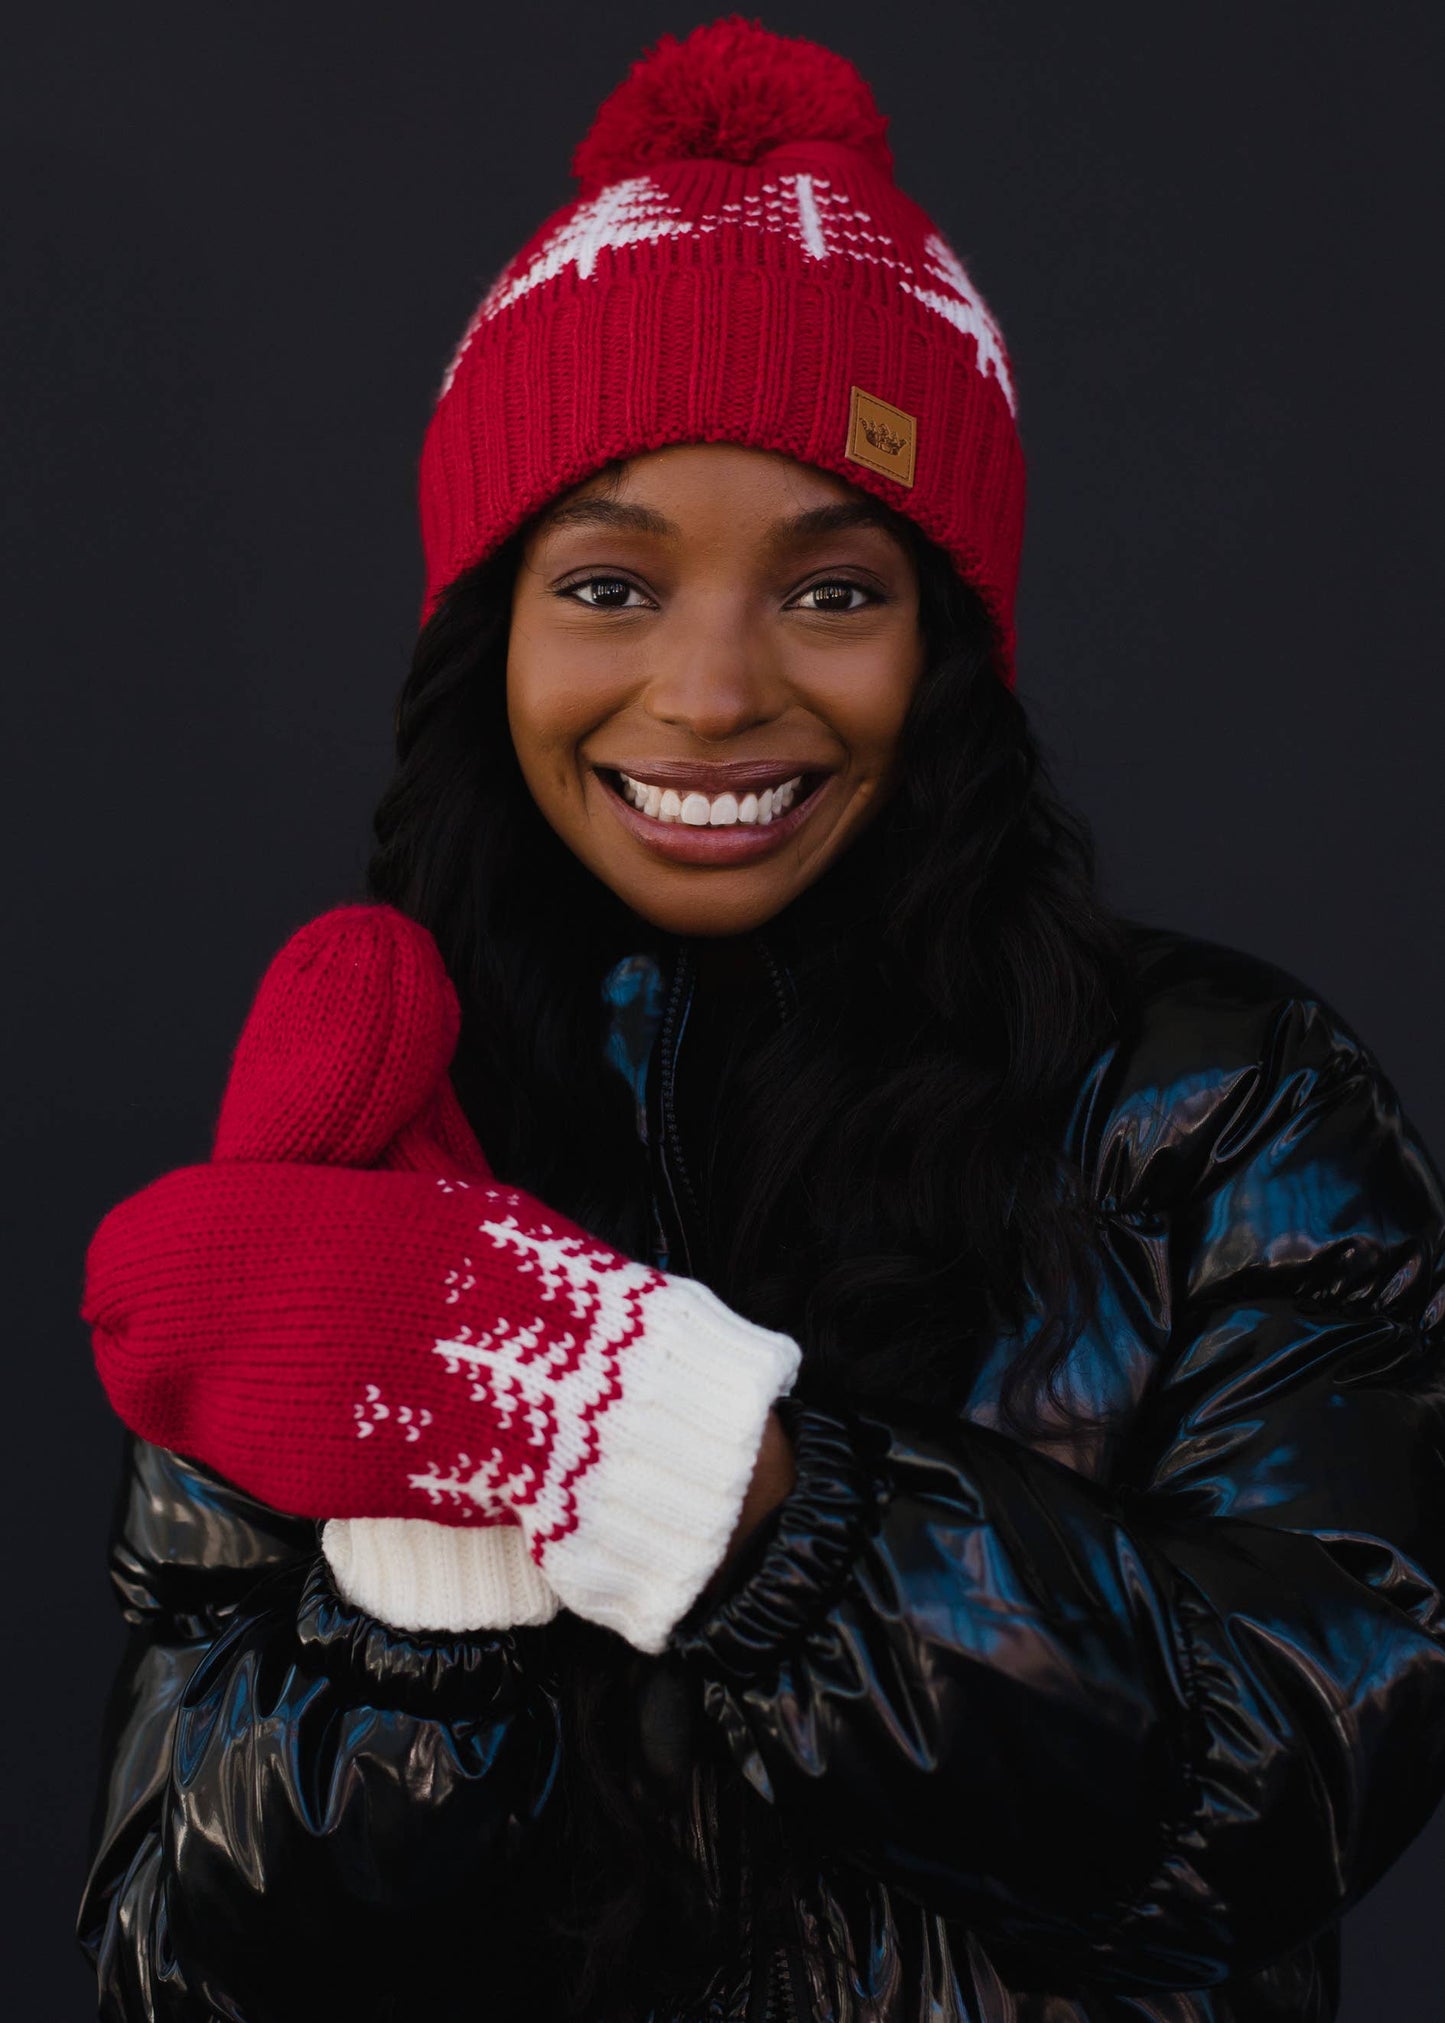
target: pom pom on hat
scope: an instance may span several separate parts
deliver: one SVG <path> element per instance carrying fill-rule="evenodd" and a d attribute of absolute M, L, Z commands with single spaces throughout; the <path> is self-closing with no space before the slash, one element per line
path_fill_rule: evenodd
<path fill-rule="evenodd" d="M 879 112 L 868 84 L 845 58 L 808 40 L 778 36 L 756 23 L 735 15 L 697 28 L 681 40 L 665 35 L 605 100 L 572 162 L 584 197 L 666 160 L 705 158 L 747 164 L 788 143 L 825 141 L 850 146 L 890 178 L 894 164 L 886 139 L 887 118 Z"/>

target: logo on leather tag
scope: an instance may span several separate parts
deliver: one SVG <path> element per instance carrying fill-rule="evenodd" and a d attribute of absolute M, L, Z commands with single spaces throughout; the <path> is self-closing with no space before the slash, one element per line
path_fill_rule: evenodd
<path fill-rule="evenodd" d="M 854 385 L 851 391 L 850 418 L 846 457 L 908 486 L 913 485 L 917 426 L 916 418 Z"/>

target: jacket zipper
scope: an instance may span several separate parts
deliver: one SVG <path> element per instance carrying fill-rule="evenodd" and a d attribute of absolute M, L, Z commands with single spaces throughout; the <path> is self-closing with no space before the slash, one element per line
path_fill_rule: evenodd
<path fill-rule="evenodd" d="M 658 1162 L 671 1214 L 671 1237 L 675 1237 L 685 1275 L 696 1276 L 696 1262 L 688 1232 L 687 1208 L 698 1214 L 695 1195 L 686 1169 L 675 1111 L 675 1082 L 676 1056 L 690 1009 L 693 985 L 693 965 L 686 947 L 680 949 L 672 976 L 657 1044 L 658 1074 Z"/>
<path fill-rule="evenodd" d="M 670 1212 L 669 1245 L 674 1238 L 687 1272 L 694 1272 L 694 1258 L 684 1200 L 695 1216 L 701 1215 L 685 1162 L 675 1110 L 675 1082 L 677 1055 L 690 1010 L 695 978 L 691 955 L 685 946 L 680 949 L 672 975 L 656 1044 L 657 1084 L 657 1158 Z M 787 1948 L 779 1944 L 770 1957 L 767 1995 L 761 2023 L 803 2023 Z M 791 980 L 762 940 L 755 943 L 767 972 L 781 1023 L 796 1011 L 796 996 Z"/>
<path fill-rule="evenodd" d="M 685 1031 L 696 982 L 695 967 L 687 946 L 680 946 L 670 981 L 656 1045 L 657 1087 L 656 1135 L 658 1164 L 672 1223 L 668 1236 L 675 1241 L 686 1275 L 696 1276 L 699 1261 L 689 1234 L 689 1216 L 695 1232 L 701 1223 L 701 1212 L 684 1156 L 675 1108 L 675 1082 L 678 1051 Z M 754 937 L 754 946 L 766 971 L 780 1026 L 797 1011 L 797 992 L 791 976 L 760 937 Z"/>
<path fill-rule="evenodd" d="M 797 1009 L 797 989 L 791 974 L 783 968 L 762 936 L 755 936 L 753 944 L 767 973 L 778 1014 L 780 1025 L 785 1024 Z"/>
<path fill-rule="evenodd" d="M 785 1947 L 778 1946 L 771 1957 L 769 1993 L 762 2023 L 800 2023 L 799 2015 L 789 1959 Z"/>

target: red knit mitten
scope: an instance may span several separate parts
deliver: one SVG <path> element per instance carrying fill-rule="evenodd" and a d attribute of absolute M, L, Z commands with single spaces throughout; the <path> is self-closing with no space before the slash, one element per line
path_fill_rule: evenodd
<path fill-rule="evenodd" d="M 460 1007 L 435 942 L 423 928 L 387 905 L 354 905 L 334 909 L 298 930 L 269 965 L 238 1041 L 215 1135 L 213 1158 L 224 1162 L 280 1160 L 421 1172 L 457 1178 L 491 1179 L 490 1169 L 454 1093 L 448 1074 L 460 1029 Z M 502 1506 L 467 1531 L 419 1518 L 331 1518 L 323 1527 L 321 1544 L 341 1593 L 366 1611 L 400 1628 L 454 1631 L 542 1624 L 557 1613 L 558 1598 L 531 1558 L 513 1512 Z"/>
<path fill-rule="evenodd" d="M 94 1330 L 98 1368 L 116 1410 L 142 1436 L 192 1455 L 276 1507 L 325 1518 L 434 1518 L 462 1529 L 515 1510 L 535 1563 L 567 1606 L 656 1651 L 721 1559 L 745 1493 L 769 1408 L 797 1372 L 797 1345 L 734 1314 L 703 1286 L 630 1261 L 523 1193 L 483 1180 L 226 1158 L 168 1175 L 110 1212 L 91 1243 L 84 1311 Z M 393 1105 L 369 1100 L 361 1119 L 342 1103 L 347 1148 L 363 1155 L 406 1108 L 442 1100 L 402 1075 Z M 257 1143 L 249 1102 L 229 1091 L 217 1153 Z M 346 1083 L 322 1050 L 296 1101 L 334 1110 L 333 1088 Z M 376 1573 L 352 1566 L 354 1594 Z"/>
<path fill-rule="evenodd" d="M 335 908 L 295 932 L 268 967 L 236 1045 L 211 1155 L 222 1162 L 295 1162 L 356 1167 L 402 1167 L 476 1179 L 492 1175 L 447 1080 L 460 1032 L 460 1005 L 433 938 L 424 928 L 389 906 L 360 904 Z"/>

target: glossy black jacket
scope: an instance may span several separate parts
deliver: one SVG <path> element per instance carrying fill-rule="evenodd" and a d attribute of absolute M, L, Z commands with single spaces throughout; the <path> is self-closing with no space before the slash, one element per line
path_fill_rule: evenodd
<path fill-rule="evenodd" d="M 1268 964 L 1175 934 L 1134 929 L 1140 1010 L 1079 1086 L 1067 1146 L 1099 1208 L 1101 1284 L 1069 1367 L 1072 1394 L 1105 1413 L 1102 1433 L 1049 1448 L 1016 1443 L 989 1423 L 1003 1340 L 958 1420 L 924 1426 L 788 1400 L 799 1484 L 663 1656 L 633 1663 L 638 1723 L 731 1758 L 806 1854 L 795 1893 L 793 1942 L 748 1949 L 715 1978 L 688 2016 L 967 2022 L 1315 2023 L 1336 2013 L 1339 1919 L 1424 1826 L 1445 1788 L 1445 1294 L 1440 1183 L 1373 1058 L 1329 1006 Z M 111 1706 L 97 1846 L 79 1923 L 107 2019 L 447 2023 L 548 2017 L 531 1940 L 561 1788 L 557 1682 L 567 1619 L 538 1631 L 429 1639 L 370 1622 L 337 1598 L 312 1524 L 275 1514 L 180 1458 L 137 1444 L 118 1504 L 112 1571 L 133 1639 Z M 688 1069 L 684 1020 L 670 1018 L 653 1063 L 664 1111 Z M 711 1835 L 706 1781 L 687 1777 L 700 1848 Z M 653 1176 L 680 1247 L 678 1175 Z"/>

